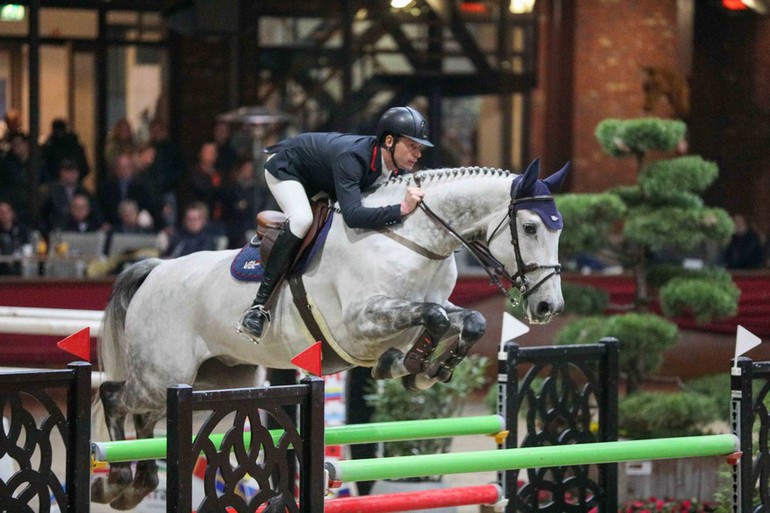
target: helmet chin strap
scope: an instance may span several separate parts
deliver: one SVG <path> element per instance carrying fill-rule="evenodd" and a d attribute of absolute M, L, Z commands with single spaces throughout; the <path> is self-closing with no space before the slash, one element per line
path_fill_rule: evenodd
<path fill-rule="evenodd" d="M 398 166 L 395 159 L 395 147 L 398 141 L 399 136 L 392 133 L 393 140 L 393 144 L 389 146 L 386 146 L 386 151 L 390 154 L 392 163 L 397 174 L 401 175 L 401 170 Z"/>

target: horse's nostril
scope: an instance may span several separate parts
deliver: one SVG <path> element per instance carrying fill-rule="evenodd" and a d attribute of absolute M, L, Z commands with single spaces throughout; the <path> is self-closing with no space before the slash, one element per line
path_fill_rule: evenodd
<path fill-rule="evenodd" d="M 540 316 L 545 316 L 549 315 L 552 311 L 551 304 L 545 301 L 542 301 L 538 303 L 537 308 L 537 314 Z"/>

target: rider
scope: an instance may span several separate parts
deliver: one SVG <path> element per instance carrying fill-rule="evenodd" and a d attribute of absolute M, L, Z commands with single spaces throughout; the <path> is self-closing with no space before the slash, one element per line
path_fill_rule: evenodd
<path fill-rule="evenodd" d="M 261 337 L 266 322 L 270 320 L 270 313 L 264 306 L 276 285 L 290 265 L 312 222 L 312 215 L 309 199 L 321 191 L 338 200 L 344 221 L 351 228 L 375 229 L 398 223 L 416 208 L 424 194 L 419 187 L 408 187 L 404 200 L 399 204 L 380 207 L 362 207 L 362 190 L 382 179 L 412 171 L 424 147 L 434 146 L 428 140 L 428 126 L 422 115 L 412 107 L 394 107 L 384 112 L 377 125 L 376 136 L 369 136 L 333 133 L 306 133 L 282 141 L 262 151 L 271 155 L 265 165 L 265 179 L 271 192 L 288 219 L 274 243 L 269 260 L 264 270 L 264 276 L 252 306 L 243 314 L 236 329 L 255 339 Z"/>

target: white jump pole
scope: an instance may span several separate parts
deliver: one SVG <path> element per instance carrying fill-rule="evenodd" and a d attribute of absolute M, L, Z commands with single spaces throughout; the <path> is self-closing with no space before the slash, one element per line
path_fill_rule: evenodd
<path fill-rule="evenodd" d="M 7 317 L 41 318 L 48 319 L 59 319 L 78 320 L 82 319 L 102 322 L 104 311 L 94 310 L 84 310 L 51 308 L 39 308 L 8 306 L 0 306 L 0 318 Z"/>
<path fill-rule="evenodd" d="M 90 335 L 94 337 L 100 334 L 102 326 L 101 320 L 49 318 L 31 317 L 0 317 L 0 333 L 45 335 L 68 336 L 87 327 L 90 328 Z"/>

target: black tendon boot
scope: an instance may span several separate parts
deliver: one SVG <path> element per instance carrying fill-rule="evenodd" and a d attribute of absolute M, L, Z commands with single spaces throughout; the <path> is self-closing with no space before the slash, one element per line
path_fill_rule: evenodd
<path fill-rule="evenodd" d="M 294 259 L 296 253 L 303 240 L 291 233 L 287 222 L 282 231 L 275 241 L 267 264 L 264 271 L 264 275 L 255 299 L 251 307 L 245 311 L 236 328 L 238 332 L 246 335 L 255 342 L 261 337 L 266 321 L 270 322 L 270 312 L 263 306 L 267 302 L 276 286 L 288 269 Z"/>

